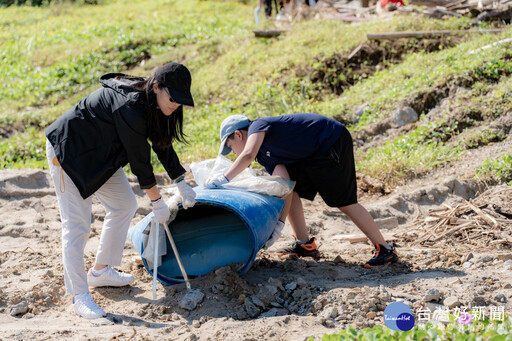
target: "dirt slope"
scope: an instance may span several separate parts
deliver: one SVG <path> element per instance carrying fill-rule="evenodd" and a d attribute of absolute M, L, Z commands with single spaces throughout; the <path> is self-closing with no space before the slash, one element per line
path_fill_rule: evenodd
<path fill-rule="evenodd" d="M 228 267 L 193 281 L 193 285 L 205 294 L 204 301 L 194 310 L 188 311 L 179 307 L 178 302 L 187 292 L 185 286 L 158 287 L 159 300 L 153 301 L 151 295 L 152 279 L 136 260 L 138 256 L 131 243 L 127 241 L 122 270 L 136 275 L 136 282 L 128 288 L 104 288 L 92 290 L 95 300 L 109 313 L 106 319 L 92 322 L 75 317 L 70 307 L 70 298 L 64 295 L 60 243 L 60 224 L 57 204 L 47 171 L 38 170 L 4 170 L 0 173 L 0 242 L 0 338 L 5 340 L 104 339 L 142 340 L 165 338 L 177 340 L 252 340 L 261 339 L 284 340 L 300 340 L 306 337 L 331 333 L 352 323 L 360 327 L 382 324 L 382 312 L 391 301 L 406 301 L 415 313 L 425 306 L 425 297 L 430 289 L 436 289 L 428 299 L 442 305 L 444 298 L 455 296 L 464 307 L 483 306 L 489 314 L 491 307 L 503 306 L 509 312 L 512 295 L 511 257 L 510 245 L 483 245 L 479 247 L 465 243 L 446 243 L 442 241 L 429 245 L 417 243 L 418 237 L 425 233 L 424 222 L 429 210 L 455 205 L 479 196 L 486 188 L 474 180 L 456 176 L 440 182 L 452 170 L 446 169 L 427 178 L 383 196 L 363 194 L 361 200 L 380 223 L 386 218 L 396 216 L 401 224 L 386 233 L 396 234 L 402 263 L 377 270 L 364 269 L 360 266 L 371 257 L 372 247 L 365 243 L 350 244 L 340 236 L 359 232 L 354 225 L 336 214 L 320 200 L 305 202 L 306 218 L 312 234 L 317 237 L 323 256 L 317 263 L 311 259 L 289 260 L 278 259 L 271 251 L 260 252 L 252 269 L 241 278 Z M 101 206 L 96 200 L 93 209 L 93 231 L 86 249 L 86 265 L 92 265 L 104 214 Z M 134 223 L 149 212 L 149 204 L 134 182 L 140 207 Z M 500 206 L 512 208 L 512 189 L 501 186 Z M 286 225 L 283 238 L 276 243 L 275 248 L 285 245 L 292 240 L 290 227 Z M 502 146 L 487 146 L 480 154 L 493 154 L 510 142 L 509 138 Z M 473 258 L 465 262 L 471 252 Z M 14 316 L 14 309 L 22 312 Z M 502 225 L 510 229 L 510 223 Z"/>

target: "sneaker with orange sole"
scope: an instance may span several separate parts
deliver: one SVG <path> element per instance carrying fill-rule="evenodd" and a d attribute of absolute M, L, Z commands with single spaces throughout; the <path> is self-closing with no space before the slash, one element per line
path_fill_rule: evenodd
<path fill-rule="evenodd" d="M 375 253 L 373 257 L 363 266 L 366 268 L 371 268 L 378 267 L 398 262 L 398 253 L 393 246 L 390 250 L 383 246 L 377 243 L 375 246 Z"/>
<path fill-rule="evenodd" d="M 297 241 L 293 244 L 287 247 L 277 250 L 276 252 L 279 257 L 287 256 L 304 257 L 320 258 L 320 254 L 317 246 L 315 242 L 315 238 L 313 237 L 303 244 Z"/>

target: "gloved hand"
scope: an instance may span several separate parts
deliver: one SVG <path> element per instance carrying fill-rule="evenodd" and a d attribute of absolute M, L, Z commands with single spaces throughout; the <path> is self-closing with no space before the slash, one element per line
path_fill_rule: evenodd
<path fill-rule="evenodd" d="M 222 174 L 221 175 L 210 177 L 206 182 L 204 186 L 206 188 L 216 188 L 220 187 L 225 184 L 229 182 L 229 180 L 224 176 L 226 175 Z"/>
<path fill-rule="evenodd" d="M 283 221 L 279 220 L 277 222 L 273 232 L 263 247 L 265 250 L 267 249 L 274 244 L 274 243 L 281 235 L 285 224 Z"/>
<path fill-rule="evenodd" d="M 196 192 L 187 184 L 185 180 L 182 180 L 176 184 L 182 198 L 182 205 L 185 210 L 194 206 L 196 202 L 195 198 L 196 196 Z"/>
<path fill-rule="evenodd" d="M 158 222 L 162 224 L 166 224 L 169 219 L 170 215 L 170 211 L 169 208 L 162 198 L 161 196 L 159 199 L 154 202 L 152 202 L 152 211 L 154 215 L 154 219 Z"/>

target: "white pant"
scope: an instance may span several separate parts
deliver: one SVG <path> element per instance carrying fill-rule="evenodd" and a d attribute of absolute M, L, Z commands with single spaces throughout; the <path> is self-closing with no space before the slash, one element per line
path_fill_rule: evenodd
<path fill-rule="evenodd" d="M 83 200 L 77 188 L 67 174 L 58 166 L 52 163 L 55 156 L 54 150 L 49 141 L 47 141 L 47 155 L 51 176 L 55 186 L 62 223 L 62 248 L 64 276 L 67 294 L 81 294 L 89 292 L 84 261 L 84 249 L 90 233 L 92 197 Z M 96 257 L 96 263 L 105 265 L 116 266 L 120 265 L 129 226 L 137 208 L 136 198 L 121 167 L 95 194 L 105 208 L 106 213 Z"/>

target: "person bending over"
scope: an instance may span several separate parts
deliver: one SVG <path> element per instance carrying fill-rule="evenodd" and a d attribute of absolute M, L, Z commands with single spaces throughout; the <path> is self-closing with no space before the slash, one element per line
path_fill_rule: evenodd
<path fill-rule="evenodd" d="M 271 246 L 280 235 L 287 217 L 297 240 L 290 246 L 276 251 L 279 256 L 292 254 L 299 257 L 311 256 L 317 259 L 320 255 L 314 238 L 309 238 L 301 198 L 313 200 L 318 192 L 328 206 L 337 208 L 351 219 L 355 224 L 371 241 L 375 246 L 375 254 L 364 266 L 370 268 L 398 262 L 398 255 L 395 249 L 387 244 L 369 212 L 357 202 L 357 190 L 352 138 L 348 130 L 338 121 L 313 113 L 300 113 L 271 117 L 264 117 L 251 121 L 245 115 L 234 115 L 227 118 L 222 122 L 220 130 L 221 145 L 219 153 L 226 156 L 232 151 L 237 155 L 237 159 L 225 174 L 209 178 L 204 187 L 211 188 L 220 187 L 234 178 L 256 159 L 266 170 L 269 174 L 292 180 L 296 182 L 293 192 L 286 197 L 282 214 L 265 248 Z"/>

